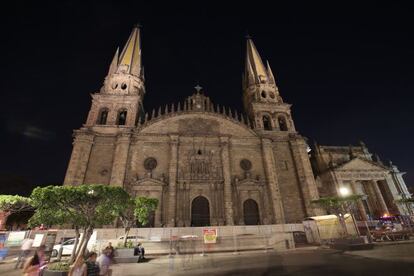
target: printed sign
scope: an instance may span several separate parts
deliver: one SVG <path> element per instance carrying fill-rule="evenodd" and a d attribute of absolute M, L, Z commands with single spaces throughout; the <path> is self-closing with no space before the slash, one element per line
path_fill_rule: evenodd
<path fill-rule="evenodd" d="M 40 247 L 42 244 L 44 236 L 44 234 L 35 234 L 34 240 L 32 246 L 33 247 Z"/>
<path fill-rule="evenodd" d="M 216 243 L 218 234 L 217 233 L 217 228 L 205 228 L 204 230 L 203 228 L 203 233 L 204 243 L 207 244 Z"/>
<path fill-rule="evenodd" d="M 8 236 L 6 244 L 10 247 L 11 246 L 20 246 L 25 237 L 26 233 L 25 231 L 13 231 L 15 232 L 10 232 Z"/>

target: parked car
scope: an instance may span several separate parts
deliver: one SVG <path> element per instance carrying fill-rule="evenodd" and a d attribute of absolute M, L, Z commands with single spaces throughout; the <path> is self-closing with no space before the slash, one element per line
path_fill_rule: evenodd
<path fill-rule="evenodd" d="M 75 242 L 75 238 L 71 238 L 61 243 L 57 244 L 54 245 L 52 252 L 52 257 L 56 257 L 58 254 L 61 248 L 63 248 L 62 251 L 62 255 L 71 255 L 74 247 Z M 95 231 L 90 238 L 87 245 L 87 250 L 90 251 L 94 250 L 97 244 L 96 241 L 96 231 Z M 82 235 L 81 236 L 78 242 L 80 242 Z"/>

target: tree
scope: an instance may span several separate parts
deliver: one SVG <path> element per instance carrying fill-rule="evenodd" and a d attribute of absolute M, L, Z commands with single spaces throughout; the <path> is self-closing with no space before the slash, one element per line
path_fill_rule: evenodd
<path fill-rule="evenodd" d="M 412 214 L 413 212 L 414 202 L 414 198 L 410 197 L 412 198 L 402 198 L 394 201 L 397 203 L 399 203 L 405 206 L 405 207 L 409 214 Z"/>
<path fill-rule="evenodd" d="M 130 198 L 124 206 L 119 205 L 119 209 L 118 211 L 119 217 L 122 223 L 125 230 L 124 247 L 126 246 L 127 240 L 128 235 L 131 227 L 135 226 L 137 221 L 142 225 L 148 224 L 148 220 L 151 213 L 156 210 L 158 204 L 158 200 L 153 198 L 139 197 L 134 198 Z"/>
<path fill-rule="evenodd" d="M 4 216 L 3 220 L 0 223 L 0 229 L 4 229 L 3 228 L 6 223 L 7 219 L 10 215 L 28 211 L 33 211 L 33 206 L 32 206 L 30 198 L 25 197 L 16 195 L 0 195 L 0 211 L 3 212 Z"/>
<path fill-rule="evenodd" d="M 350 196 L 334 197 L 323 197 L 312 201 L 312 203 L 317 204 L 323 208 L 329 213 L 337 216 L 341 227 L 341 236 L 349 236 L 346 226 L 345 218 L 345 214 L 351 212 L 354 206 L 357 201 L 362 199 L 364 197 L 361 195 L 348 195 Z"/>
<path fill-rule="evenodd" d="M 113 223 L 118 216 L 118 210 L 122 209 L 125 204 L 129 199 L 129 194 L 120 187 L 115 187 L 104 185 L 81 185 L 77 186 L 58 186 L 38 187 L 33 190 L 31 197 L 32 203 L 36 208 L 36 212 L 30 221 L 31 224 L 45 223 L 51 225 L 72 225 L 76 232 L 75 243 L 70 262 L 71 263 L 84 255 L 87 245 L 95 227 Z M 84 231 L 82 237 L 79 242 L 80 230 Z"/>

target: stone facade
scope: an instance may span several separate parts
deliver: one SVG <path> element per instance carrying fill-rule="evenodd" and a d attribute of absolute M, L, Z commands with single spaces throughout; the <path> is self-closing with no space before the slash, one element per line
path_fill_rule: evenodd
<path fill-rule="evenodd" d="M 337 146 L 323 146 L 315 144 L 312 153 L 312 163 L 321 196 L 340 195 L 340 189 L 346 189 L 349 193 L 362 195 L 365 197 L 357 203 L 357 207 L 358 211 L 356 215 L 358 220 L 365 220 L 375 218 L 386 215 L 393 215 L 397 214 L 412 215 L 412 211 L 406 204 L 398 203 L 398 199 L 410 198 L 411 196 L 402 177 L 404 173 L 400 172 L 396 166 L 391 163 L 387 166 L 383 164 L 379 157 L 373 158 L 371 154 L 363 142 L 358 146 L 339 147 Z"/>
<path fill-rule="evenodd" d="M 320 197 L 308 154 L 308 147 L 305 139 L 296 131 L 289 105 L 282 100 L 269 64 L 264 65 L 251 39 L 247 39 L 246 67 L 243 82 L 243 98 L 245 114 L 215 104 L 197 87 L 195 93 L 183 101 L 154 110 L 148 114 L 143 112 L 143 98 L 146 93 L 141 65 L 141 54 L 139 29 L 135 27 L 121 54 L 116 52 L 102 89 L 92 95 L 92 105 L 86 122 L 82 128 L 74 131 L 73 150 L 64 182 L 65 185 L 104 184 L 123 187 L 133 195 L 157 198 L 160 203 L 153 217 L 153 226 L 188 226 L 292 223 L 301 221 L 306 217 L 322 213 L 310 202 Z"/>

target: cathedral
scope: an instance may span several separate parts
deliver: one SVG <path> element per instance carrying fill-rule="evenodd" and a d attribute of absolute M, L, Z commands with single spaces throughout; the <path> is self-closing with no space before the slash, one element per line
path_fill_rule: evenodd
<path fill-rule="evenodd" d="M 142 61 L 140 29 L 135 26 L 122 52 L 116 51 L 101 90 L 92 94 L 92 104 L 85 124 L 74 132 L 73 149 L 63 185 L 102 184 L 124 187 L 131 195 L 157 198 L 160 204 L 151 219 L 151 225 L 156 227 L 169 226 L 244 225 L 273 224 L 299 222 L 308 217 L 325 213 L 311 202 L 321 196 L 337 195 L 344 186 L 352 192 L 367 195 L 358 204 L 359 219 L 378 217 L 385 213 L 404 214 L 410 211 L 394 201 L 400 198 L 410 197 L 400 171 L 393 165 L 386 166 L 378 159 L 374 159 L 364 144 L 359 146 L 339 147 L 315 145 L 310 149 L 305 138 L 298 133 L 295 127 L 289 104 L 284 102 L 280 94 L 269 63 L 263 62 L 252 40 L 247 37 L 245 68 L 241 95 L 244 105 L 244 112 L 239 112 L 213 102 L 198 85 L 187 99 L 144 113 L 145 82 Z"/>

